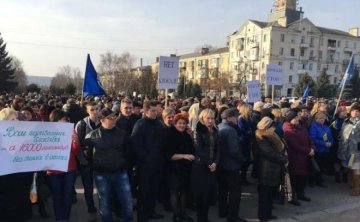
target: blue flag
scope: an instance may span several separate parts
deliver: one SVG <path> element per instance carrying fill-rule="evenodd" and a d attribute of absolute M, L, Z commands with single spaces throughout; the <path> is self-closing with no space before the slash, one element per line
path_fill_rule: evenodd
<path fill-rule="evenodd" d="M 84 97 L 88 95 L 104 95 L 106 94 L 103 88 L 102 87 L 97 75 L 97 73 L 91 61 L 90 56 L 88 53 L 84 82 L 83 89 L 83 93 Z"/>
<path fill-rule="evenodd" d="M 344 76 L 340 85 L 341 90 L 343 88 L 344 88 L 349 81 L 350 80 L 352 79 L 355 71 L 354 56 L 354 54 L 353 54 L 350 59 L 350 61 Z"/>
<path fill-rule="evenodd" d="M 307 85 L 303 95 L 302 100 L 301 99 L 302 104 L 306 104 L 306 101 L 309 95 L 309 83 L 307 83 Z"/>

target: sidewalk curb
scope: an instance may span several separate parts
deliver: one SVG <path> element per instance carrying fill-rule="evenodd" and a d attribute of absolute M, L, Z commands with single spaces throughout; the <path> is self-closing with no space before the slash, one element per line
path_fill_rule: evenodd
<path fill-rule="evenodd" d="M 280 219 L 275 221 L 282 222 L 286 222 L 303 221 L 310 220 L 310 218 L 313 222 L 314 220 L 323 218 L 330 217 L 333 215 L 339 214 L 340 213 L 358 208 L 360 208 L 360 203 L 354 203 L 350 204 L 347 204 L 342 206 L 338 206 L 322 210 L 316 211 L 309 213 L 301 214 L 291 217 Z"/>

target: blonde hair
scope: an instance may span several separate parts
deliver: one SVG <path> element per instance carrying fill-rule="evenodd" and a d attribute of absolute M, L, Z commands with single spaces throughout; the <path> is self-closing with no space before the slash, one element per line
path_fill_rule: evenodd
<path fill-rule="evenodd" d="M 168 116 L 171 115 L 175 115 L 175 111 L 171 108 L 167 108 L 163 110 L 162 114 L 162 118 L 164 119 Z"/>
<path fill-rule="evenodd" d="M 202 110 L 199 116 L 199 120 L 203 125 L 204 123 L 204 118 L 209 117 L 209 116 L 213 118 L 215 117 L 215 115 L 214 111 L 208 108 L 203 110 Z"/>
<path fill-rule="evenodd" d="M 327 104 L 323 101 L 317 101 L 313 106 L 312 111 L 311 109 L 310 115 L 313 116 L 318 112 L 319 112 L 319 107 L 320 109 L 321 104 Z"/>
<path fill-rule="evenodd" d="M 250 119 L 251 111 L 248 105 L 243 103 L 243 104 L 238 105 L 238 109 L 241 116 L 242 117 L 246 120 L 249 120 Z"/>
<path fill-rule="evenodd" d="M 281 109 L 273 109 L 271 113 L 273 114 L 276 120 L 278 120 L 282 119 L 282 114 L 280 110 Z"/>
<path fill-rule="evenodd" d="M 0 120 L 9 120 L 9 118 L 13 115 L 17 116 L 17 111 L 11 108 L 5 108 L 1 110 L 0 113 Z"/>

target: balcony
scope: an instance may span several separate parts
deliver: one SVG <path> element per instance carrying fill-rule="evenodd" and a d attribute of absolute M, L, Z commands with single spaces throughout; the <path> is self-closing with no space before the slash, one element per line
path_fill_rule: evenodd
<path fill-rule="evenodd" d="M 254 61 L 259 60 L 259 55 L 257 54 L 253 55 L 251 55 L 249 56 L 249 60 Z"/>
<path fill-rule="evenodd" d="M 336 51 L 336 45 L 329 44 L 328 47 L 328 51 Z"/>
<path fill-rule="evenodd" d="M 348 52 L 352 53 L 353 51 L 354 50 L 348 47 L 345 47 L 344 50 L 344 52 Z"/>
<path fill-rule="evenodd" d="M 316 57 L 312 56 L 310 56 L 309 59 L 311 61 L 315 61 L 316 59 Z"/>
<path fill-rule="evenodd" d="M 309 48 L 309 44 L 307 43 L 300 43 L 300 48 Z"/>
<path fill-rule="evenodd" d="M 302 74 L 308 73 L 308 70 L 305 68 L 299 68 L 297 72 L 297 73 L 301 75 Z"/>
<path fill-rule="evenodd" d="M 250 47 L 253 48 L 259 48 L 259 42 L 252 42 L 251 44 L 250 42 Z"/>
<path fill-rule="evenodd" d="M 300 56 L 299 60 L 304 61 L 308 61 L 309 59 L 309 57 L 307 56 Z"/>
<path fill-rule="evenodd" d="M 235 62 L 243 63 L 241 62 L 243 62 L 243 58 L 241 57 L 237 57 L 232 60 Z"/>

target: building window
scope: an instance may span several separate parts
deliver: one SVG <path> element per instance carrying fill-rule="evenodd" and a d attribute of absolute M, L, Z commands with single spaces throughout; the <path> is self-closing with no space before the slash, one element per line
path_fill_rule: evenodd
<path fill-rule="evenodd" d="M 281 66 L 282 66 L 282 62 L 278 62 L 278 65 Z"/>
<path fill-rule="evenodd" d="M 345 47 L 349 47 L 349 41 L 346 41 L 345 43 Z"/>
<path fill-rule="evenodd" d="M 305 36 L 302 36 L 301 39 L 301 44 L 305 43 Z"/>
<path fill-rule="evenodd" d="M 294 62 L 290 62 L 290 70 L 294 70 Z"/>
<path fill-rule="evenodd" d="M 292 93 L 293 89 L 292 88 L 288 88 L 287 91 L 287 96 L 290 97 L 292 96 Z"/>
<path fill-rule="evenodd" d="M 235 56 L 234 52 L 231 53 L 231 58 L 234 58 Z"/>
<path fill-rule="evenodd" d="M 310 47 L 314 47 L 314 37 L 310 37 Z"/>
<path fill-rule="evenodd" d="M 234 65 L 234 70 L 238 70 L 238 65 Z"/>
<path fill-rule="evenodd" d="M 334 77 L 334 79 L 333 83 L 336 84 L 337 84 L 337 77 Z"/>
<path fill-rule="evenodd" d="M 293 78 L 290 74 L 288 81 L 290 83 L 292 83 L 292 80 Z"/>
<path fill-rule="evenodd" d="M 267 40 L 267 36 L 268 35 L 264 34 L 263 41 L 266 42 Z"/>
<path fill-rule="evenodd" d="M 355 50 L 356 50 L 357 45 L 355 41 L 353 44 L 354 51 Z"/>
<path fill-rule="evenodd" d="M 314 55 L 314 51 L 312 49 L 310 52 L 310 58 L 313 59 Z"/>
<path fill-rule="evenodd" d="M 296 49 L 292 48 L 290 50 L 290 56 L 294 57 L 295 55 L 295 50 Z"/>
<path fill-rule="evenodd" d="M 337 64 L 335 67 L 335 73 L 338 73 L 339 66 Z"/>
<path fill-rule="evenodd" d="M 280 48 L 279 56 L 280 54 L 282 56 L 284 53 L 284 48 Z"/>
<path fill-rule="evenodd" d="M 305 49 L 302 48 L 300 52 L 300 56 L 305 56 Z"/>
<path fill-rule="evenodd" d="M 263 61 L 262 63 L 262 69 L 266 68 L 265 67 L 265 63 Z"/>
<path fill-rule="evenodd" d="M 309 71 L 312 71 L 313 69 L 313 63 L 309 63 Z"/>
<path fill-rule="evenodd" d="M 318 54 L 319 59 L 322 59 L 323 58 L 323 54 L 321 50 L 320 51 L 319 49 Z"/>
<path fill-rule="evenodd" d="M 341 46 L 341 41 L 339 39 L 337 42 L 337 47 L 340 48 Z"/>
<path fill-rule="evenodd" d="M 322 37 L 321 39 L 320 37 L 320 46 L 323 46 L 323 42 L 324 42 Z"/>
<path fill-rule="evenodd" d="M 285 34 L 281 34 L 280 39 L 281 42 L 285 42 Z"/>

